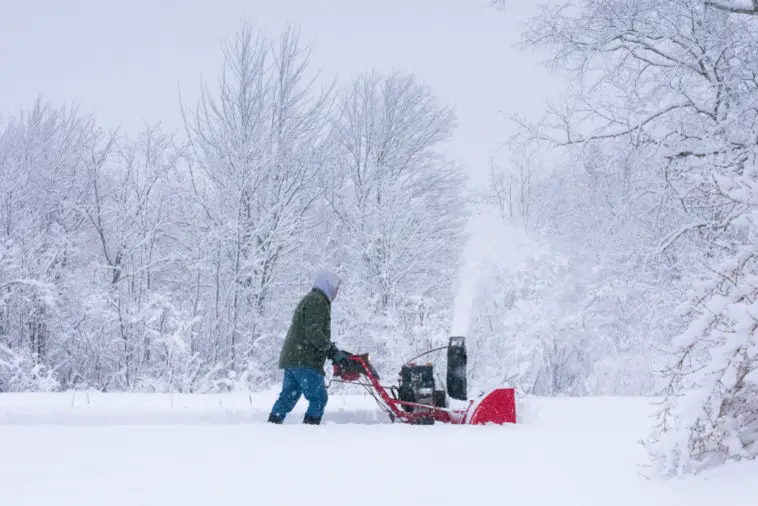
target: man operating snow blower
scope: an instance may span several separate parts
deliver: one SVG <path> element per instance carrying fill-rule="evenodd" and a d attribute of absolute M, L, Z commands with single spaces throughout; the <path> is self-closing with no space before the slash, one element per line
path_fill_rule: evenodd
<path fill-rule="evenodd" d="M 294 312 L 291 323 L 280 354 L 279 368 L 284 370 L 282 390 L 270 413 L 268 421 L 272 423 L 281 424 L 303 395 L 310 402 L 302 423 L 316 425 L 320 424 L 328 398 L 325 382 L 324 364 L 327 358 L 336 364 L 346 360 L 350 354 L 337 348 L 331 340 L 331 306 L 338 293 L 341 280 L 337 275 L 326 270 L 322 270 L 317 274 L 312 290 L 301 299 Z"/>

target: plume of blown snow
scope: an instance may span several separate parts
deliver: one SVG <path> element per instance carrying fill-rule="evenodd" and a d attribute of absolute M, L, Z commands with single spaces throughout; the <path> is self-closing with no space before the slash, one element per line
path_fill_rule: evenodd
<path fill-rule="evenodd" d="M 515 271 L 522 268 L 531 251 L 529 239 L 522 228 L 505 223 L 498 212 L 485 210 L 474 216 L 469 225 L 469 240 L 466 246 L 459 281 L 459 290 L 454 303 L 453 319 L 451 325 L 451 336 L 466 336 L 469 330 L 480 280 L 495 269 Z"/>

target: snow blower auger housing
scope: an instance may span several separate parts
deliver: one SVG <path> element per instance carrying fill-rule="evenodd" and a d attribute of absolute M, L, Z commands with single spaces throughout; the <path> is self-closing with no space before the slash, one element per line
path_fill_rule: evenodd
<path fill-rule="evenodd" d="M 370 393 L 392 421 L 420 425 L 430 425 L 436 422 L 452 424 L 470 424 L 475 425 L 516 423 L 515 393 L 513 388 L 497 388 L 475 399 L 468 399 L 467 388 L 467 357 L 464 336 L 455 336 L 450 338 L 447 346 L 426 352 L 413 360 L 434 351 L 447 349 L 447 373 L 445 390 L 438 389 L 434 377 L 434 370 L 431 363 L 419 364 L 410 361 L 403 365 L 399 374 L 398 385 L 386 387 L 381 384 L 379 375 L 371 363 L 369 353 L 352 355 L 347 359 L 333 365 L 333 377 L 337 381 L 360 384 Z M 464 409 L 454 409 L 450 408 L 448 398 L 469 402 Z"/>

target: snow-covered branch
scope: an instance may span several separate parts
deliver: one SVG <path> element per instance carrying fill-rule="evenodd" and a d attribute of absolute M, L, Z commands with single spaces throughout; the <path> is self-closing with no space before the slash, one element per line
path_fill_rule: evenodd
<path fill-rule="evenodd" d="M 750 0 L 752 5 L 739 5 L 736 3 L 730 3 L 726 0 L 722 1 L 716 1 L 706 0 L 705 5 L 724 11 L 739 14 L 747 14 L 758 15 L 758 0 Z"/>

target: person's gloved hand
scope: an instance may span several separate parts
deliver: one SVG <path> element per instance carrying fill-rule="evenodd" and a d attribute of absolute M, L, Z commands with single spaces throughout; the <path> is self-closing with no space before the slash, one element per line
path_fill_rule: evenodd
<path fill-rule="evenodd" d="M 330 360 L 334 361 L 334 357 L 337 351 L 339 351 L 335 344 L 331 343 L 326 353 L 326 357 Z"/>
<path fill-rule="evenodd" d="M 332 362 L 337 363 L 347 360 L 352 354 L 338 349 L 333 342 L 327 352 L 327 356 Z"/>
<path fill-rule="evenodd" d="M 339 363 L 348 359 L 351 355 L 351 354 L 341 350 L 337 350 L 334 355 L 333 359 L 333 362 Z"/>

